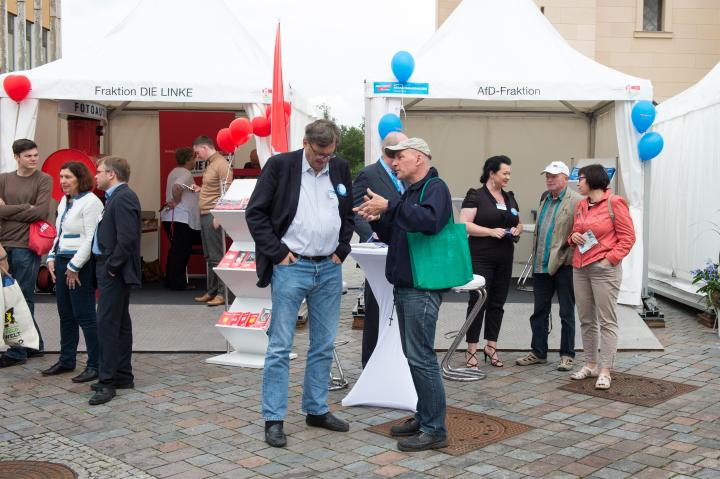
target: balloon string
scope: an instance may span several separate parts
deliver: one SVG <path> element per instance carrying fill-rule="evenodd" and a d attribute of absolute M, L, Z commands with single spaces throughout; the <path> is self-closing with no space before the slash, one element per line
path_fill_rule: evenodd
<path fill-rule="evenodd" d="M 401 98 L 400 96 L 401 101 L 400 114 L 404 116 L 406 121 L 407 119 L 407 115 L 406 111 L 404 107 L 404 84 L 402 83 L 400 84 L 400 88 Z"/>

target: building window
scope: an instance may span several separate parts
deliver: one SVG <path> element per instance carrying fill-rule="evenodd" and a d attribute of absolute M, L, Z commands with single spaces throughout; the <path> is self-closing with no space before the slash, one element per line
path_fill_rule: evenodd
<path fill-rule="evenodd" d="M 28 69 L 32 68 L 32 33 L 33 23 L 29 21 L 26 21 L 26 36 L 25 34 L 26 40 L 25 44 L 26 50 L 26 63 L 25 68 Z"/>
<path fill-rule="evenodd" d="M 7 33 L 8 31 L 7 40 L 7 67 L 8 71 L 15 71 L 15 23 L 16 15 L 9 13 L 7 15 Z"/>
<path fill-rule="evenodd" d="M 663 30 L 663 24 L 662 20 L 663 16 L 663 0 L 644 0 L 643 5 L 643 31 L 659 32 Z"/>
<path fill-rule="evenodd" d="M 45 64 L 48 60 L 48 38 L 49 30 L 45 28 L 42 28 L 41 45 L 41 55 L 40 64 Z"/>

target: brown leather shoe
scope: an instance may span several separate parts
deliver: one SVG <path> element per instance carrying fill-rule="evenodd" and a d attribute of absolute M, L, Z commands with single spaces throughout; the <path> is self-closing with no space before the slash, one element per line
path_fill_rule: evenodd
<path fill-rule="evenodd" d="M 207 302 L 214 298 L 210 295 L 206 293 L 201 296 L 197 297 L 194 298 L 194 301 L 199 302 Z"/>
<path fill-rule="evenodd" d="M 224 305 L 225 303 L 225 299 L 223 295 L 218 295 L 208 301 L 207 302 L 207 306 L 217 306 Z"/>

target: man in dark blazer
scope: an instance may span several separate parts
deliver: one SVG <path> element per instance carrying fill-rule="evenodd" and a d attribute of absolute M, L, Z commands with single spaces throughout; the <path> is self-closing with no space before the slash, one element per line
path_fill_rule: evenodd
<path fill-rule="evenodd" d="M 130 288 L 141 284 L 140 246 L 141 234 L 141 207 L 137 196 L 127 185 L 130 175 L 130 166 L 124 158 L 110 156 L 102 159 L 97 167 L 96 178 L 98 188 L 105 191 L 106 201 L 104 211 L 99 220 L 92 247 L 96 262 L 96 272 L 99 294 L 97 309 L 97 328 L 99 344 L 99 361 L 98 382 L 92 385 L 95 393 L 89 401 L 90 406 L 109 402 L 115 395 L 116 388 L 125 389 L 135 387 L 131 364 L 132 344 L 132 330 L 129 310 Z"/>
<path fill-rule="evenodd" d="M 349 424 L 329 412 L 327 398 L 334 343 L 338 325 L 342 290 L 342 263 L 350 251 L 350 240 L 353 232 L 352 185 L 348 163 L 334 154 L 340 134 L 338 127 L 329 120 L 317 120 L 306 127 L 302 150 L 272 156 L 263 168 L 246 210 L 246 219 L 256 247 L 256 266 L 259 288 L 271 285 L 272 317 L 268 331 L 269 341 L 264 364 L 262 394 L 262 412 L 265 423 L 265 440 L 270 446 L 281 447 L 287 445 L 282 423 L 287 413 L 290 356 L 299 309 L 303 300 L 307 300 L 310 343 L 308 351 L 301 408 L 306 414 L 306 424 L 340 432 L 349 431 Z"/>
<path fill-rule="evenodd" d="M 402 181 L 397 178 L 391 166 L 393 158 L 385 151 L 387 147 L 395 145 L 408 138 L 402 132 L 391 132 L 382 140 L 382 156 L 374 163 L 361 169 L 353 183 L 353 192 L 354 206 L 360 206 L 368 188 L 387 199 L 395 199 L 401 197 L 405 187 Z M 364 286 L 365 317 L 363 323 L 361 362 L 364 369 L 371 356 L 377 343 L 379 328 L 379 306 L 367 281 Z M 368 222 L 360 216 L 356 214 L 354 218 L 355 222 L 355 231 L 358 235 L 361 242 L 368 242 L 372 240 L 373 232 Z"/>

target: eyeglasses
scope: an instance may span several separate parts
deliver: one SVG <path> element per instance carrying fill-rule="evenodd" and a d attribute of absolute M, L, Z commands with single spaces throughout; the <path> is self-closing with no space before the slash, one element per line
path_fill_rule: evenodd
<path fill-rule="evenodd" d="M 578 179 L 578 181 L 584 181 L 586 179 L 585 176 L 579 176 Z"/>
<path fill-rule="evenodd" d="M 105 170 L 97 169 L 96 172 L 96 174 L 103 173 L 110 173 L 113 171 L 109 170 Z"/>
<path fill-rule="evenodd" d="M 318 159 L 331 159 L 336 156 L 334 151 L 328 154 L 318 152 L 313 146 L 310 142 L 308 144 L 310 148 Z"/>

